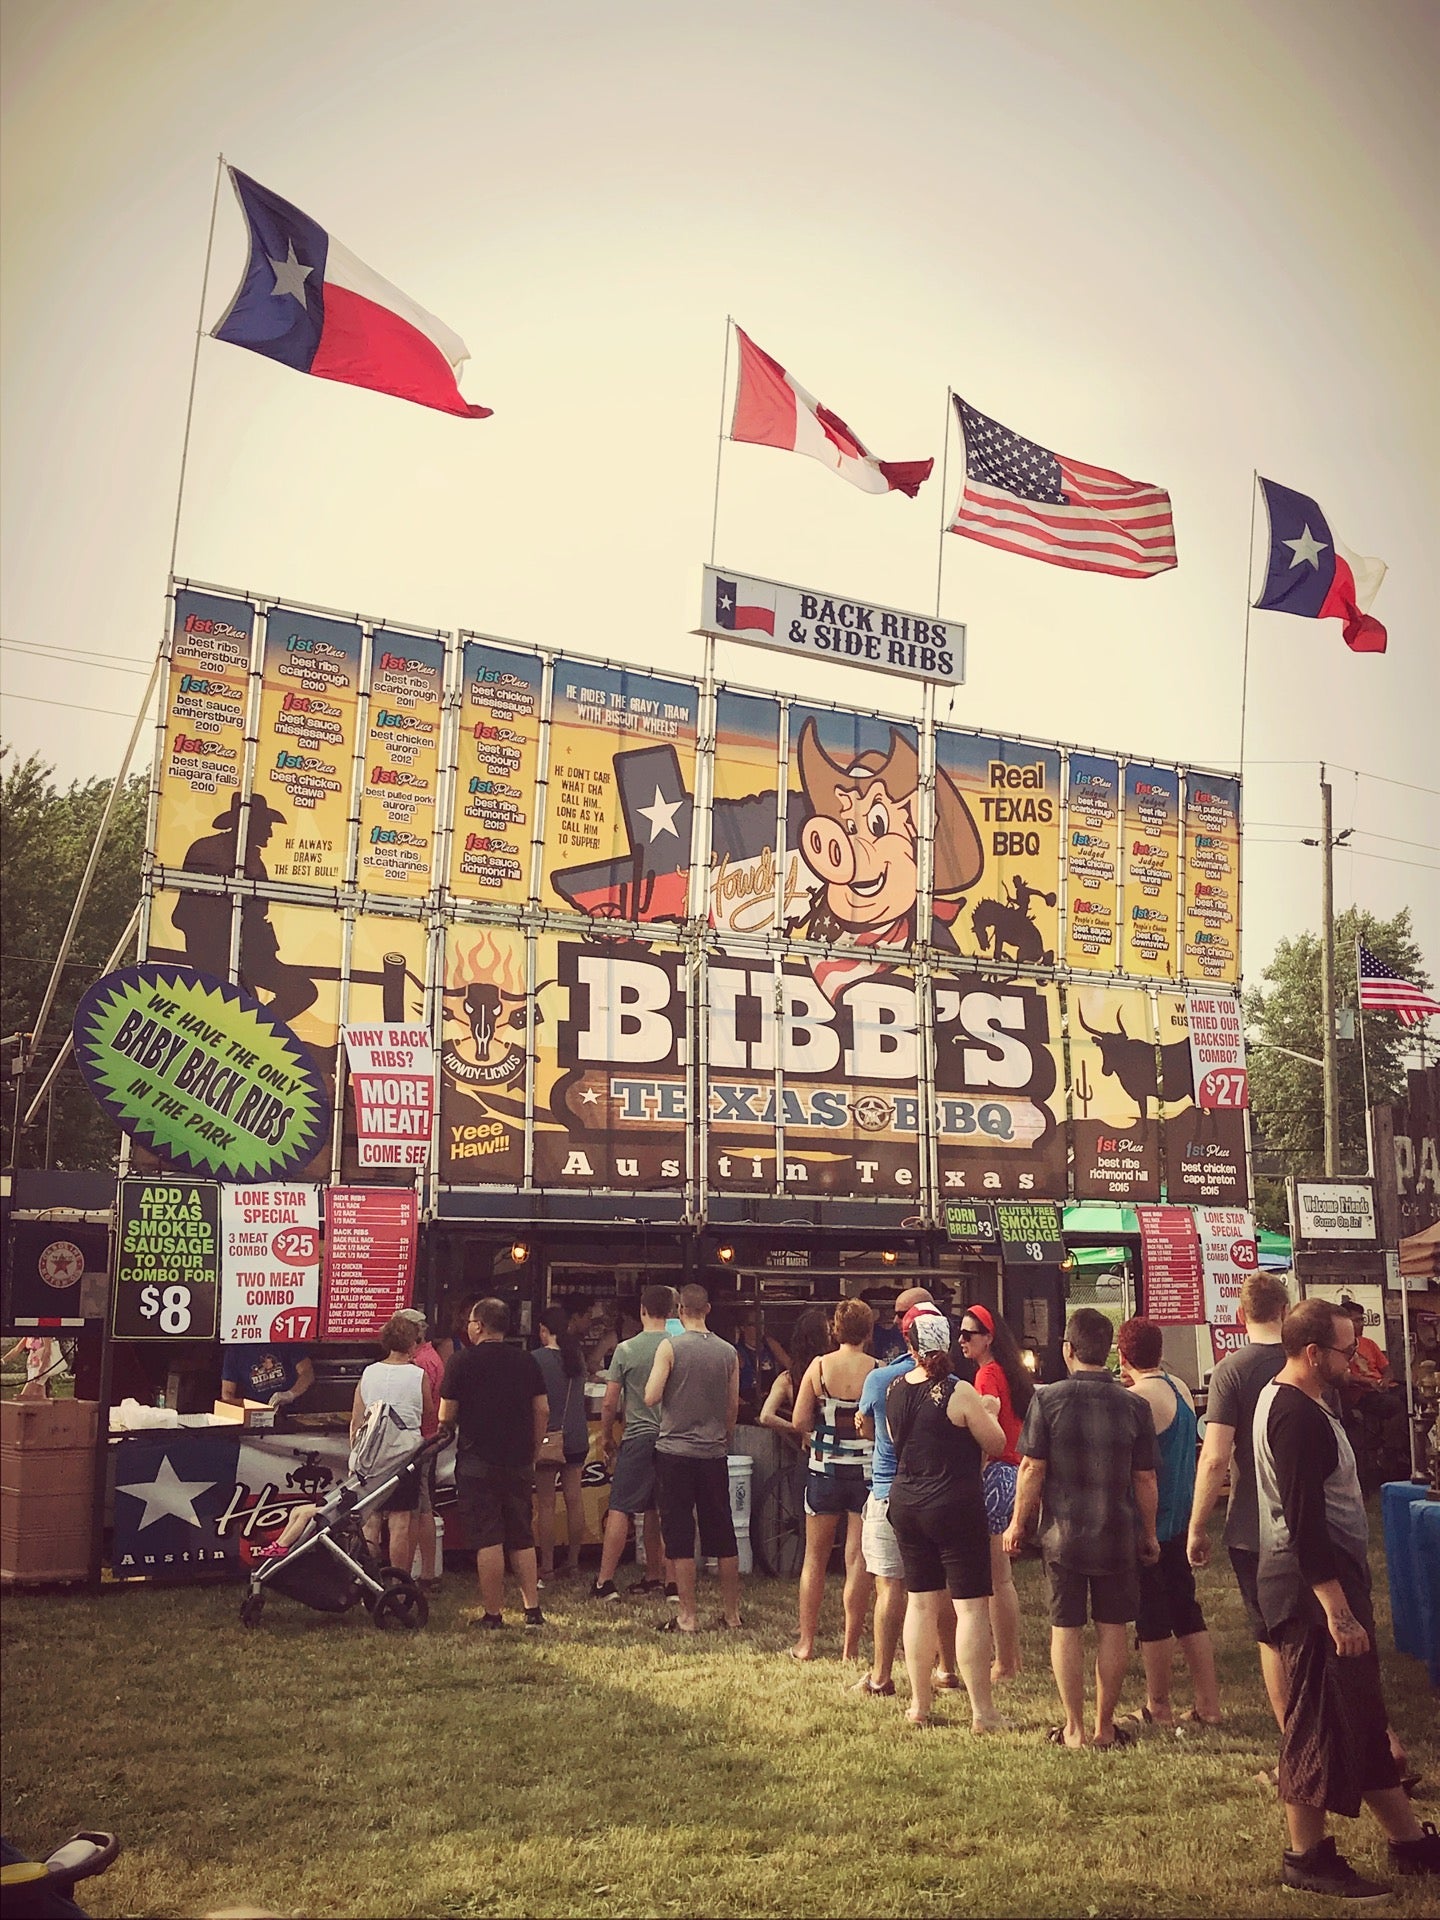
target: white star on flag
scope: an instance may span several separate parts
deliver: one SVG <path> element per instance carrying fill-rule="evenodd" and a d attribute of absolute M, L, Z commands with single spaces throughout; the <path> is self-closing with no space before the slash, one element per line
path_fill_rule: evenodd
<path fill-rule="evenodd" d="M 1307 522 L 1299 538 L 1281 543 L 1290 548 L 1294 555 L 1291 564 L 1291 569 L 1303 563 L 1307 563 L 1318 570 L 1320 555 L 1328 544 L 1314 540 Z"/>
<path fill-rule="evenodd" d="M 292 240 L 287 243 L 287 257 L 283 262 L 267 257 L 275 277 L 275 284 L 271 294 L 276 297 L 292 296 L 303 308 L 307 306 L 305 283 L 314 268 L 301 265 L 297 258 Z"/>
<path fill-rule="evenodd" d="M 654 792 L 653 804 L 646 808 L 637 808 L 637 814 L 650 823 L 650 840 L 652 845 L 661 834 L 668 834 L 678 839 L 678 830 L 674 821 L 683 803 L 683 798 L 672 802 L 666 800 L 658 784 Z"/>
<path fill-rule="evenodd" d="M 140 1532 L 161 1518 L 172 1516 L 185 1521 L 198 1529 L 202 1524 L 195 1511 L 194 1500 L 214 1486 L 216 1482 L 183 1482 L 176 1473 L 167 1455 L 163 1455 L 160 1467 L 153 1481 L 119 1486 L 115 1490 L 144 1501 L 144 1513 L 136 1530 Z"/>

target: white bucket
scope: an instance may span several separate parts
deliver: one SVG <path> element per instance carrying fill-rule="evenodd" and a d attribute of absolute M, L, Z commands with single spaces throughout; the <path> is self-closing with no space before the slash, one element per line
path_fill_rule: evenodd
<path fill-rule="evenodd" d="M 753 1571 L 753 1556 L 749 1532 L 751 1512 L 754 1462 L 752 1456 L 732 1454 L 727 1456 L 731 1515 L 737 1542 L 737 1549 L 740 1574 L 747 1575 Z"/>
<path fill-rule="evenodd" d="M 435 1572 L 437 1579 L 443 1574 L 444 1562 L 444 1516 L 438 1513 L 434 1515 L 435 1529 Z M 418 1580 L 421 1576 L 421 1558 L 418 1544 L 411 1571 L 414 1578 Z"/>

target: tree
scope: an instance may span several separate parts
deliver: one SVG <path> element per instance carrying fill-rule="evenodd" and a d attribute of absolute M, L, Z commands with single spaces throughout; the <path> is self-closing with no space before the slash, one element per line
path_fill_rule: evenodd
<path fill-rule="evenodd" d="M 1323 1076 L 1319 1067 L 1270 1049 L 1283 1047 L 1318 1060 L 1322 1057 L 1321 985 L 1322 949 L 1320 935 L 1308 932 L 1282 941 L 1262 975 L 1262 987 L 1244 995 L 1244 1013 L 1253 1048 L 1249 1056 L 1256 1181 L 1256 1213 L 1261 1225 L 1286 1231 L 1285 1177 L 1315 1177 L 1324 1174 Z M 1368 1162 L 1365 1087 L 1367 1069 L 1370 1104 L 1381 1104 L 1403 1097 L 1406 1053 L 1411 1041 L 1395 1015 L 1365 1013 L 1354 1040 L 1337 1044 L 1339 1126 L 1337 1171 L 1364 1174 Z M 1429 986 L 1407 908 L 1387 922 L 1350 907 L 1335 922 L 1335 1006 L 1357 1008 L 1356 938 L 1410 982 Z M 1363 1066 L 1359 1032 L 1363 1024 Z"/>
<path fill-rule="evenodd" d="M 31 1032 L 112 783 L 102 777 L 57 790 L 53 768 L 34 756 L 17 763 L 11 748 L 0 747 L 0 897 L 3 901 L 3 943 L 0 947 L 0 1029 L 7 1038 Z M 3 1115 L 3 1161 L 8 1165 L 104 1170 L 114 1165 L 120 1135 L 95 1102 L 72 1060 L 56 1081 L 52 1108 L 41 1110 L 32 1126 L 14 1138 L 18 1089 L 20 1118 L 66 1039 L 80 995 L 99 974 L 138 903 L 146 811 L 146 782 L 132 775 L 118 801 L 106 843 L 37 1056 L 18 1085 L 9 1080 Z M 7 1067 L 25 1045 L 7 1049 Z"/>

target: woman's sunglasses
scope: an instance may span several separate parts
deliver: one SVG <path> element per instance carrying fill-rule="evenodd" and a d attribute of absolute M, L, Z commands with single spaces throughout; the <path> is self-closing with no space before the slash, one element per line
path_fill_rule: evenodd
<path fill-rule="evenodd" d="M 981 1336 L 985 1330 L 978 1327 L 965 1327 L 961 1326 L 959 1336 L 962 1341 Z"/>

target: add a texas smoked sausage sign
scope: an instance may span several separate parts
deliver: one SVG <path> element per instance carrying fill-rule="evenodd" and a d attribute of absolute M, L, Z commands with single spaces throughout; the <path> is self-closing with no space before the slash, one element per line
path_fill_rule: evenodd
<path fill-rule="evenodd" d="M 199 971 L 179 966 L 150 964 L 122 969 L 95 982 L 79 1002 L 74 1023 L 76 1058 L 95 1098 L 124 1131 L 178 1170 L 246 1182 L 280 1179 L 304 1166 L 317 1153 L 330 1123 L 329 1103 L 302 1044 L 248 992 Z"/>

